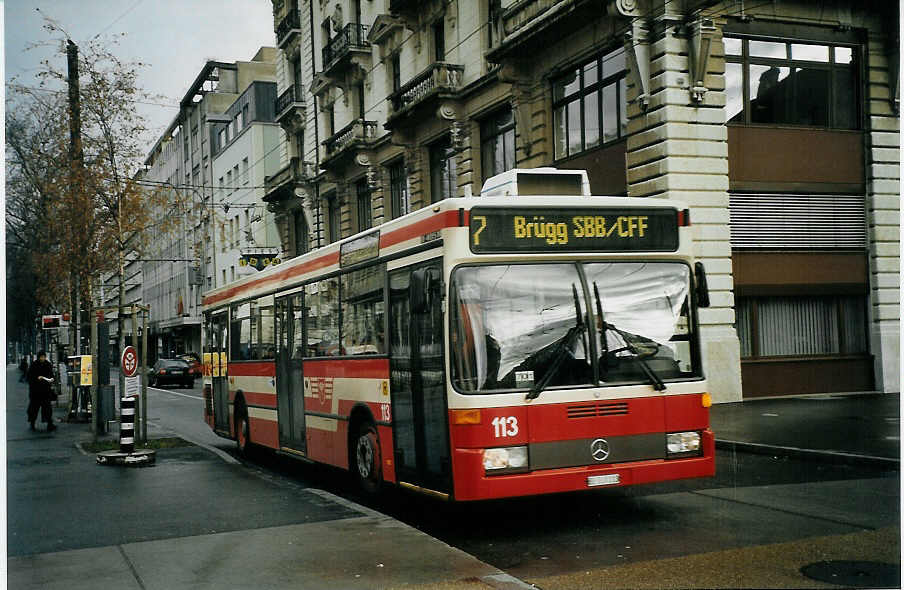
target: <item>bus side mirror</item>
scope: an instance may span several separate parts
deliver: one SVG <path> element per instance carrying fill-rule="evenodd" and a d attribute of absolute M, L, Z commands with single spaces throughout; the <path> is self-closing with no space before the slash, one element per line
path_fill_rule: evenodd
<path fill-rule="evenodd" d="M 695 293 L 697 306 L 701 308 L 705 308 L 710 306 L 710 301 L 706 273 L 702 262 L 696 262 L 694 268 L 696 293 Z"/>
<path fill-rule="evenodd" d="M 430 308 L 433 303 L 434 294 L 438 291 L 439 276 L 435 268 L 421 268 L 412 272 L 409 287 L 409 296 L 412 313 L 419 314 L 426 313 Z"/>

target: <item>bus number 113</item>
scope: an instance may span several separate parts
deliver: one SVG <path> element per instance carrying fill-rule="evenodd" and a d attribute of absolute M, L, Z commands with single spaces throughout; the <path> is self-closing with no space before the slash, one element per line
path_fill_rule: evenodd
<path fill-rule="evenodd" d="M 494 427 L 495 437 L 498 438 L 513 437 L 518 434 L 518 425 L 516 417 L 511 416 L 509 417 L 497 417 L 493 419 L 492 423 Z"/>

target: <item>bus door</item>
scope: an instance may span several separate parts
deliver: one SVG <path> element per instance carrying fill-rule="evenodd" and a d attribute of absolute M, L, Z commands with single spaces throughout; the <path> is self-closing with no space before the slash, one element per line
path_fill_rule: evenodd
<path fill-rule="evenodd" d="M 214 416 L 214 429 L 230 435 L 228 378 L 227 352 L 228 348 L 227 333 L 228 320 L 226 310 L 223 311 L 212 315 L 209 330 L 210 343 L 208 348 L 211 355 L 211 373 Z"/>
<path fill-rule="evenodd" d="M 438 261 L 404 269 L 390 273 L 390 363 L 395 461 L 399 482 L 442 493 L 448 493 L 451 488 L 451 463 L 450 459 L 443 348 L 444 338 L 442 304 L 441 265 Z"/>
<path fill-rule="evenodd" d="M 280 447 L 306 453 L 304 393 L 302 362 L 304 350 L 302 323 L 304 311 L 302 293 L 276 299 L 277 337 L 276 382 Z"/>

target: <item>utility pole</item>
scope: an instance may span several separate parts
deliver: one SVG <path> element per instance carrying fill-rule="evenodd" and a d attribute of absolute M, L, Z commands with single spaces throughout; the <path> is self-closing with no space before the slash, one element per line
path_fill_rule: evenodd
<path fill-rule="evenodd" d="M 81 138 L 80 100 L 79 89 L 78 46 L 71 41 L 67 39 L 68 95 L 70 139 L 69 153 L 70 165 L 70 190 L 73 197 L 78 193 L 83 159 L 83 152 Z M 80 305 L 80 290 L 78 264 L 74 259 L 70 264 L 70 285 L 72 312 L 70 327 L 72 350 L 71 354 L 76 355 L 80 354 L 80 327 L 81 322 Z M 70 202 L 75 203 L 77 199 L 73 198 Z"/>

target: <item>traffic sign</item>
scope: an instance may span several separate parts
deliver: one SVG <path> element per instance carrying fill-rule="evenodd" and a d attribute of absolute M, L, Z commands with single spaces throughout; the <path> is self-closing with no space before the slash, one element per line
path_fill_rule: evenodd
<path fill-rule="evenodd" d="M 126 346 L 123 351 L 121 361 L 121 366 L 124 376 L 131 377 L 137 373 L 138 365 L 138 358 L 136 349 L 132 346 Z"/>

